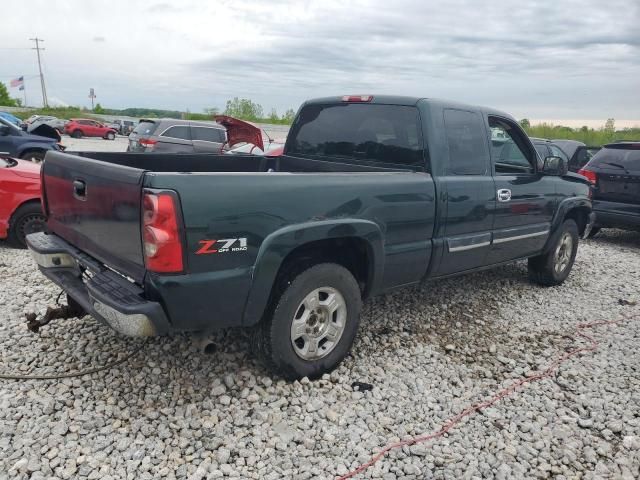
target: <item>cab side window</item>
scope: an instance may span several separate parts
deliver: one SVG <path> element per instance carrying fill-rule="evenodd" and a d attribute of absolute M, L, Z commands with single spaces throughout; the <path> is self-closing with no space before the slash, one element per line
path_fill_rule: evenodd
<path fill-rule="evenodd" d="M 489 124 L 491 132 L 491 154 L 494 162 L 496 174 L 530 174 L 535 173 L 536 159 L 536 154 L 534 149 L 530 148 L 529 143 L 523 133 L 510 121 L 497 117 L 489 116 Z"/>
<path fill-rule="evenodd" d="M 489 157 L 487 146 L 485 129 L 481 117 L 477 112 L 473 112 L 454 109 L 444 109 L 444 120 L 449 151 L 449 162 L 446 174 L 453 175 L 485 175 L 488 169 Z"/>

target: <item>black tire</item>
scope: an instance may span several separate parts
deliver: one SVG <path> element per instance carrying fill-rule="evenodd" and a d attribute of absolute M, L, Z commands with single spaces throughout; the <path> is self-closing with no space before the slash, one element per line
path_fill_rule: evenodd
<path fill-rule="evenodd" d="M 40 203 L 32 202 L 20 206 L 11 216 L 8 240 L 11 245 L 20 248 L 26 248 L 26 242 L 25 237 L 29 234 L 46 230 L 46 224 L 44 215 L 43 215 Z"/>
<path fill-rule="evenodd" d="M 115 140 L 115 133 L 111 132 L 108 132 L 105 138 L 108 140 Z"/>
<path fill-rule="evenodd" d="M 553 245 L 546 254 L 535 257 L 531 257 L 528 261 L 528 268 L 529 278 L 534 282 L 544 286 L 554 286 L 562 284 L 566 279 L 570 273 L 577 253 L 579 238 L 578 228 L 576 222 L 571 219 L 564 220 L 564 222 L 554 241 Z"/>
<path fill-rule="evenodd" d="M 350 351 L 357 332 L 362 301 L 359 285 L 351 273 L 339 264 L 325 263 L 312 266 L 293 278 L 285 279 L 285 283 L 279 289 L 281 293 L 274 300 L 261 323 L 254 328 L 251 343 L 252 349 L 274 373 L 290 380 L 298 379 L 303 377 L 316 378 L 335 369 Z M 292 329 L 294 318 L 303 307 L 302 302 L 314 292 L 327 288 L 341 294 L 340 308 L 343 326 L 341 333 L 335 342 L 320 339 L 315 353 L 323 356 L 313 359 L 304 359 L 298 352 L 300 347 L 292 338 Z M 325 317 L 324 326 L 336 321 L 337 311 Z M 317 323 L 322 329 L 322 321 Z"/>
<path fill-rule="evenodd" d="M 596 236 L 601 230 L 601 228 L 599 227 L 593 227 L 587 237 L 588 238 L 590 239 Z"/>
<path fill-rule="evenodd" d="M 44 160 L 46 153 L 46 151 L 40 150 L 33 150 L 25 152 L 21 155 L 20 159 L 31 161 L 35 163 L 40 163 Z"/>
<path fill-rule="evenodd" d="M 78 139 L 82 137 L 83 136 L 82 131 L 78 130 L 74 130 L 71 134 L 71 137 Z"/>

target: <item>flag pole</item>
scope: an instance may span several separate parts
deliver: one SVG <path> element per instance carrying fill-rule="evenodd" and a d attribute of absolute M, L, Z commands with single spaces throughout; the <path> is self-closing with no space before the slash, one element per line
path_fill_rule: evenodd
<path fill-rule="evenodd" d="M 22 86 L 24 97 L 24 106 L 27 107 L 27 101 L 26 90 L 26 86 L 24 78 L 23 77 L 23 82 Z"/>

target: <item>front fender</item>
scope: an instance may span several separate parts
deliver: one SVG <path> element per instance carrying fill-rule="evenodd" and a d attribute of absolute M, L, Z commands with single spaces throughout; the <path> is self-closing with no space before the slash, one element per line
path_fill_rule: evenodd
<path fill-rule="evenodd" d="M 252 272 L 252 281 L 243 316 L 243 323 L 248 325 L 256 323 L 261 317 L 267 306 L 273 285 L 279 270 L 286 257 L 295 249 L 309 243 L 321 240 L 344 238 L 357 238 L 366 241 L 369 246 L 373 261 L 373 265 L 371 281 L 371 291 L 375 293 L 381 284 L 384 264 L 383 236 L 379 226 L 371 221 L 356 219 L 339 219 L 304 223 L 288 226 L 278 230 L 267 236 L 261 245 Z"/>
<path fill-rule="evenodd" d="M 575 209 L 583 209 L 588 214 L 592 212 L 592 203 L 589 198 L 580 196 L 581 197 L 572 197 L 566 198 L 560 202 L 552 220 L 550 230 L 550 234 L 544 247 L 542 252 L 547 252 L 555 242 L 556 237 L 564 221 L 569 213 L 570 212 Z"/>

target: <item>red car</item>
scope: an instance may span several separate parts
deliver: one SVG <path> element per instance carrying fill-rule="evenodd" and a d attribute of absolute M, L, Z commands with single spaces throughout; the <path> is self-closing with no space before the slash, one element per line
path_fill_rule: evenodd
<path fill-rule="evenodd" d="M 97 121 L 89 119 L 71 119 L 65 126 L 65 133 L 74 138 L 81 138 L 82 136 L 93 137 L 101 137 L 110 140 L 114 140 L 116 135 L 116 130 Z"/>
<path fill-rule="evenodd" d="M 41 209 L 40 192 L 40 164 L 8 157 L 0 157 L 0 239 L 7 239 L 13 246 L 26 247 L 25 235 L 45 230 L 45 219 Z"/>

